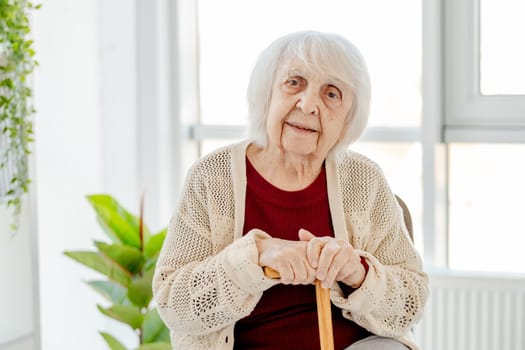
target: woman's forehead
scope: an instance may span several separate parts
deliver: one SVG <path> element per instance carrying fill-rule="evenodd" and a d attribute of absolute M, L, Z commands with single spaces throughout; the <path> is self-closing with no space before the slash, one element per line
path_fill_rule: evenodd
<path fill-rule="evenodd" d="M 315 65 L 312 63 L 308 63 L 300 59 L 289 59 L 283 61 L 278 71 L 278 76 L 280 79 L 297 76 L 300 76 L 308 80 L 311 79 L 317 79 L 326 83 L 349 86 L 344 81 L 342 77 L 338 76 L 332 72 L 326 67 Z"/>

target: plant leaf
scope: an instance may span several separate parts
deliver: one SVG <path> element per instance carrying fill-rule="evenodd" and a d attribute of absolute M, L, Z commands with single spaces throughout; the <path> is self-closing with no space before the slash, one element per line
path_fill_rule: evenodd
<path fill-rule="evenodd" d="M 103 274 L 112 280 L 126 287 L 131 281 L 131 275 L 115 262 L 105 257 L 97 252 L 85 251 L 66 251 L 64 254 L 74 260 L 90 268 Z"/>
<path fill-rule="evenodd" d="M 157 256 L 153 258 L 147 260 L 143 268 L 144 270 L 148 270 L 153 269 L 155 268 L 158 258 Z"/>
<path fill-rule="evenodd" d="M 154 269 L 144 271 L 143 275 L 133 280 L 128 287 L 128 291 L 127 296 L 130 301 L 134 304 L 140 307 L 147 307 L 149 304 L 153 296 L 152 291 L 152 281 Z"/>
<path fill-rule="evenodd" d="M 160 332 L 154 340 L 153 342 L 165 342 L 170 343 L 171 341 L 170 336 L 170 332 L 166 325 L 163 325 L 163 326 Z"/>
<path fill-rule="evenodd" d="M 144 247 L 148 241 L 149 241 L 152 236 L 151 232 L 148 226 L 143 222 L 143 231 Z"/>
<path fill-rule="evenodd" d="M 14 84 L 12 80 L 13 79 L 6 78 L 0 82 L 0 87 L 6 87 L 10 89 L 12 89 L 14 88 Z"/>
<path fill-rule="evenodd" d="M 132 274 L 135 274 L 139 272 L 144 264 L 145 260 L 141 252 L 137 249 L 132 247 L 119 244 L 109 244 L 102 242 L 95 242 L 96 247 L 104 254 Z"/>
<path fill-rule="evenodd" d="M 144 250 L 144 254 L 147 259 L 148 259 L 155 256 L 159 253 L 161 249 L 166 236 L 167 230 L 166 228 L 158 233 L 150 237 L 150 238 L 147 242 Z"/>
<path fill-rule="evenodd" d="M 144 344 L 135 349 L 137 350 L 171 350 L 173 349 L 170 343 L 151 343 L 149 344 Z"/>
<path fill-rule="evenodd" d="M 127 289 L 119 284 L 115 283 L 111 281 L 99 280 L 94 281 L 90 281 L 86 282 L 87 284 L 108 300 L 114 304 L 125 305 L 129 305 L 129 301 L 126 296 L 127 294 Z"/>
<path fill-rule="evenodd" d="M 101 194 L 87 196 L 87 199 L 95 210 L 99 219 L 105 225 L 101 225 L 106 232 L 109 230 L 113 233 L 109 235 L 112 240 L 117 239 L 116 243 L 120 243 L 140 249 L 141 245 L 139 234 L 139 219 L 134 215 L 129 212 L 123 207 L 114 198 L 109 195 Z"/>
<path fill-rule="evenodd" d="M 143 314 L 141 313 L 139 308 L 132 306 L 118 305 L 114 305 L 108 308 L 104 308 L 99 305 L 96 305 L 100 312 L 107 316 L 129 325 L 133 329 L 140 329 L 143 321 Z"/>
<path fill-rule="evenodd" d="M 108 333 L 104 332 L 99 332 L 106 342 L 110 348 L 112 350 L 127 350 L 125 346 L 121 343 L 114 337 Z"/>
<path fill-rule="evenodd" d="M 143 324 L 143 339 L 144 343 L 165 342 L 170 342 L 169 331 L 160 317 L 156 308 L 149 310 L 145 316 Z"/>
<path fill-rule="evenodd" d="M 99 225 L 106 234 L 111 240 L 112 241 L 116 243 L 122 243 L 122 242 L 118 236 L 115 233 L 112 228 L 109 227 L 100 217 L 101 216 L 97 216 L 97 221 Z"/>

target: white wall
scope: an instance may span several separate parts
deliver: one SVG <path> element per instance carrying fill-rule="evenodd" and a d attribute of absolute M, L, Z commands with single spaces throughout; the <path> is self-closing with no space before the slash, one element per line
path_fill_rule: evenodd
<path fill-rule="evenodd" d="M 32 242 L 34 226 L 30 224 L 31 211 L 29 205 L 28 196 L 25 196 L 20 219 L 20 226 L 16 234 L 12 235 L 9 231 L 9 226 L 13 219 L 10 211 L 4 205 L 0 206 L 0 274 L 1 278 L 0 297 L 0 308 L 1 312 L 0 323 L 0 350 L 13 350 L 17 349 L 32 350 L 31 343 L 34 336 L 34 322 L 35 314 L 34 309 L 35 305 L 33 291 L 36 287 L 36 276 L 33 269 L 35 265 L 33 259 L 35 259 Z"/>
<path fill-rule="evenodd" d="M 145 218 L 153 232 L 165 227 L 176 202 L 182 176 L 188 166 L 187 147 L 183 151 L 181 134 L 187 132 L 178 120 L 177 74 L 171 63 L 177 40 L 176 22 L 171 17 L 178 1 L 166 0 L 104 0 L 90 1 L 46 0 L 33 17 L 33 33 L 39 66 L 34 75 L 35 133 L 35 177 L 39 236 L 40 314 L 41 348 L 45 350 L 78 349 L 105 349 L 106 345 L 98 334 L 99 329 L 110 332 L 130 347 L 136 344 L 135 335 L 126 327 L 99 314 L 95 304 L 106 302 L 81 281 L 103 277 L 64 256 L 63 251 L 92 249 L 93 239 L 107 240 L 96 222 L 94 213 L 85 199 L 86 194 L 103 192 L 112 194 L 132 212 L 138 213 L 140 195 L 145 193 Z"/>
<path fill-rule="evenodd" d="M 40 269 L 41 348 L 45 350 L 76 349 L 106 349 L 98 330 L 109 331 L 130 346 L 134 344 L 134 335 L 124 326 L 99 314 L 96 305 L 105 301 L 82 282 L 101 276 L 65 257 L 62 251 L 69 250 L 92 249 L 92 239 L 107 240 L 98 226 L 93 212 L 85 199 L 86 194 L 102 192 L 110 192 L 132 211 L 136 212 L 138 205 L 136 148 L 135 84 L 133 79 L 136 67 L 133 58 L 135 54 L 134 6 L 132 1 L 87 1 L 49 0 L 34 15 L 33 33 L 39 66 L 34 75 L 34 95 L 37 112 L 35 126 Z M 106 7 L 112 7 L 115 12 L 102 16 Z"/>

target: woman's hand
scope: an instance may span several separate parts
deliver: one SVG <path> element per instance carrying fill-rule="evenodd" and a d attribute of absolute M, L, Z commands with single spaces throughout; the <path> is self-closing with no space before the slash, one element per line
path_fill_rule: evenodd
<path fill-rule="evenodd" d="M 292 241 L 275 238 L 259 239 L 256 242 L 259 253 L 259 266 L 267 266 L 279 272 L 282 284 L 291 284 L 295 285 L 302 284 L 311 284 L 315 281 L 316 275 L 315 271 L 307 260 L 307 252 L 308 242 L 302 241 Z"/>
<path fill-rule="evenodd" d="M 317 237 L 304 229 L 300 229 L 299 234 L 300 240 L 308 243 L 306 253 L 309 265 L 316 270 L 315 278 L 322 282 L 323 287 L 328 288 L 336 281 L 342 282 L 354 288 L 358 288 L 362 283 L 365 277 L 366 272 L 364 267 L 361 263 L 361 259 L 350 243 L 330 237 Z"/>

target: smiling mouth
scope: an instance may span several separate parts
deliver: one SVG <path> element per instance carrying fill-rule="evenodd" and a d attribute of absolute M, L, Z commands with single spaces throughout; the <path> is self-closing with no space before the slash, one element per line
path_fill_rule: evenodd
<path fill-rule="evenodd" d="M 317 130 L 309 128 L 305 126 L 298 124 L 297 124 L 290 122 L 285 122 L 285 124 L 286 124 L 297 129 L 304 131 L 313 132 L 317 132 Z"/>

